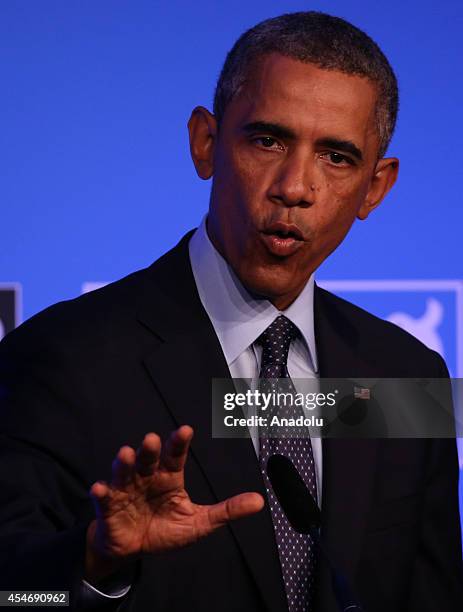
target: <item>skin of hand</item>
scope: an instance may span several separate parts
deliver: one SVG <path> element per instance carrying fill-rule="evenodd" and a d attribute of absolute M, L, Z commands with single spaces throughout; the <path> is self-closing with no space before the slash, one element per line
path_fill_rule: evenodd
<path fill-rule="evenodd" d="M 96 481 L 89 491 L 95 506 L 96 518 L 88 527 L 85 566 L 85 579 L 97 582 L 147 553 L 158 553 L 190 544 L 214 531 L 230 521 L 256 513 L 264 507 L 264 499 L 257 493 L 243 493 L 213 505 L 200 505 L 193 503 L 184 487 L 184 468 L 194 429 L 185 425 L 174 431 L 163 446 L 157 433 L 148 433 L 137 451 L 128 446 L 122 446 L 112 464 L 112 478 L 110 483 Z"/>

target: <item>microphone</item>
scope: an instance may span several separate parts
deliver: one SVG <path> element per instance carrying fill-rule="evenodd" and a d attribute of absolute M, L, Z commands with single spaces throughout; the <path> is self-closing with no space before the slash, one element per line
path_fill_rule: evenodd
<path fill-rule="evenodd" d="M 334 565 L 323 541 L 318 534 L 321 526 L 321 513 L 318 505 L 307 488 L 298 471 L 290 459 L 283 455 L 275 454 L 270 457 L 267 463 L 267 473 L 275 494 L 289 522 L 295 531 L 302 534 L 309 534 L 318 545 L 330 569 L 334 591 L 339 608 L 343 612 L 362 612 L 362 608 L 354 596 L 346 578 Z"/>

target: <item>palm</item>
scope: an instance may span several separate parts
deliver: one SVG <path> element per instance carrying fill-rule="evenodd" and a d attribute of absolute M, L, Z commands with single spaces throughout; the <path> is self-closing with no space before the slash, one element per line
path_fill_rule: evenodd
<path fill-rule="evenodd" d="M 121 449 L 113 465 L 113 478 L 111 484 L 98 483 L 92 487 L 92 494 L 95 500 L 97 511 L 96 539 L 98 548 L 108 556 L 122 558 L 147 553 L 160 552 L 189 544 L 213 531 L 229 520 L 261 510 L 263 499 L 255 494 L 244 494 L 211 506 L 202 506 L 193 503 L 185 489 L 183 470 L 192 433 L 190 428 L 181 428 L 170 437 L 161 454 L 159 438 L 153 434 L 146 437 L 136 456 L 134 451 L 128 447 Z"/>

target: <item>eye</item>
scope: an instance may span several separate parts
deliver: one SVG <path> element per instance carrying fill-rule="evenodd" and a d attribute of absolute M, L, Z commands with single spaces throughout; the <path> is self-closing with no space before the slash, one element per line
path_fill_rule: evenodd
<path fill-rule="evenodd" d="M 282 150 L 284 148 L 281 144 L 277 142 L 275 138 L 267 136 L 260 136 L 262 137 L 257 137 L 253 139 L 253 143 L 254 142 L 258 144 L 264 148 L 271 149 L 278 149 Z"/>
<path fill-rule="evenodd" d="M 322 155 L 322 157 L 326 157 L 330 163 L 335 165 L 344 167 L 347 165 L 354 165 L 353 160 L 346 156 L 337 152 L 328 152 Z"/>
<path fill-rule="evenodd" d="M 258 138 L 257 141 L 260 141 L 263 146 L 266 147 L 270 148 L 274 143 L 275 145 L 275 141 L 273 138 L 269 137 L 260 137 L 262 138 Z"/>

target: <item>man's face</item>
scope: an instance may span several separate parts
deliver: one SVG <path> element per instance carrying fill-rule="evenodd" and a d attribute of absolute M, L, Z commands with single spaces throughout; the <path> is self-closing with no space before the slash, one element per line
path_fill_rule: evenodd
<path fill-rule="evenodd" d="M 227 106 L 218 134 L 214 132 L 214 118 L 209 115 L 211 171 L 213 182 L 208 220 L 208 233 L 214 245 L 231 266 L 245 287 L 252 292 L 268 298 L 280 309 L 286 308 L 299 294 L 311 274 L 344 238 L 356 217 L 365 218 L 378 203 L 395 179 L 397 163 L 385 165 L 389 181 L 381 168 L 378 176 L 377 157 L 379 141 L 375 120 L 376 88 L 369 80 L 335 71 L 330 71 L 273 53 L 263 59 L 250 80 Z M 194 133 L 193 129 L 192 153 L 194 158 Z"/>

